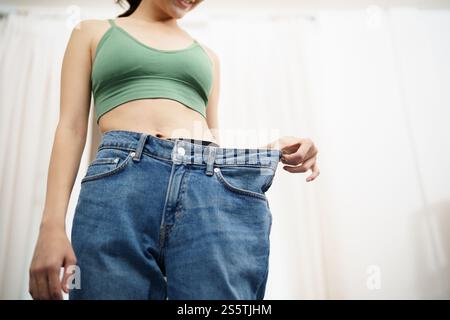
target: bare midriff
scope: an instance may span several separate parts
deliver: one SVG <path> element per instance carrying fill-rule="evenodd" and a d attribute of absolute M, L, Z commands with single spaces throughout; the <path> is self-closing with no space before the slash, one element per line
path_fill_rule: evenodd
<path fill-rule="evenodd" d="M 131 101 L 114 108 L 99 118 L 99 128 L 102 133 L 113 130 L 123 130 L 148 133 L 162 139 L 173 138 L 187 138 L 210 141 L 218 144 L 207 124 L 206 118 L 197 111 L 186 106 L 177 101 L 160 98 L 154 98 L 150 99 L 141 99 Z"/>

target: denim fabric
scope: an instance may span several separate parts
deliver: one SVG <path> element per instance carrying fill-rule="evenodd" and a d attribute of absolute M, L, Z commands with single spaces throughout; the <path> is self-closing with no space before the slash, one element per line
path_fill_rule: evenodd
<path fill-rule="evenodd" d="M 70 289 L 69 299 L 241 299 L 261 300 L 264 296 L 269 266 L 270 233 L 272 222 L 272 216 L 265 193 L 271 185 L 282 153 L 277 149 L 255 149 L 223 148 L 195 143 L 180 139 L 172 140 L 162 139 L 146 133 L 121 130 L 104 132 L 95 158 L 90 164 L 81 182 L 81 188 L 74 216 L 71 239 L 80 272 L 81 289 Z"/>

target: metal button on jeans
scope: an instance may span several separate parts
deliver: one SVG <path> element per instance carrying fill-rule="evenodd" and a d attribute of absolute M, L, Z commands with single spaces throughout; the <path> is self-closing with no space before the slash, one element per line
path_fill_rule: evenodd
<path fill-rule="evenodd" d="M 179 155 L 184 155 L 185 153 L 185 149 L 183 147 L 179 147 L 177 150 Z"/>

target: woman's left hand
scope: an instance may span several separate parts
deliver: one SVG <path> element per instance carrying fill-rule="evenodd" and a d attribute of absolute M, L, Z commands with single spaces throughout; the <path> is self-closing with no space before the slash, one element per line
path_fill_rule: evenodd
<path fill-rule="evenodd" d="M 300 138 L 292 136 L 283 136 L 275 141 L 273 145 L 282 152 L 281 162 L 286 165 L 282 168 L 291 173 L 305 172 L 311 169 L 313 173 L 305 179 L 308 182 L 314 180 L 320 173 L 316 161 L 318 150 L 311 139 L 307 138 Z"/>

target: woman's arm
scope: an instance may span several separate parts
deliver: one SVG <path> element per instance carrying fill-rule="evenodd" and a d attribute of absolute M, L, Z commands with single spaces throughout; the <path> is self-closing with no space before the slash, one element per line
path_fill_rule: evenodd
<path fill-rule="evenodd" d="M 82 21 L 73 30 L 66 48 L 61 69 L 60 110 L 59 121 L 55 133 L 48 171 L 46 197 L 39 234 L 30 268 L 30 274 L 29 291 L 34 299 L 62 299 L 61 289 L 68 293 L 65 282 L 68 275 L 65 274 L 62 282 L 59 277 L 61 268 L 76 264 L 76 258 L 65 231 L 65 218 L 70 197 L 79 167 L 86 140 L 91 93 L 90 73 L 91 69 L 91 38 L 90 25 L 93 21 Z"/>
<path fill-rule="evenodd" d="M 204 45 L 202 45 L 204 49 L 208 52 L 209 56 L 213 65 L 213 79 L 212 86 L 210 94 L 208 98 L 208 104 L 206 109 L 206 113 L 207 123 L 210 130 L 219 145 L 220 145 L 219 119 L 218 108 L 219 99 L 220 93 L 220 63 L 218 55 L 214 51 L 208 47 Z"/>

